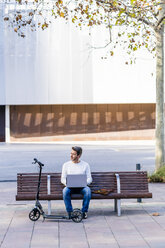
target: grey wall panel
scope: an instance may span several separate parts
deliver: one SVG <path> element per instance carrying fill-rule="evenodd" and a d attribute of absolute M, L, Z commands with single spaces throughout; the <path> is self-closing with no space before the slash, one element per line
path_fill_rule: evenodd
<path fill-rule="evenodd" d="M 86 50 L 86 43 L 90 38 L 82 33 L 76 28 L 59 20 L 51 25 L 50 28 L 44 31 L 40 30 L 35 32 L 27 31 L 26 36 L 24 39 L 17 36 L 12 29 L 6 26 L 0 31 L 2 32 L 0 47 L 1 56 L 0 79 L 0 85 L 3 92 L 1 90 L 0 104 L 6 104 L 10 105 L 19 104 L 61 104 L 93 102 L 92 93 L 92 55 L 88 60 L 88 51 L 84 52 Z M 88 84 L 88 88 L 83 86 Z"/>
<path fill-rule="evenodd" d="M 136 53 L 137 57 L 136 64 L 130 65 L 125 64 L 130 58 L 125 57 L 125 53 L 121 47 L 116 48 L 114 56 L 110 56 L 105 59 L 107 53 L 111 49 L 108 45 L 107 50 L 103 49 L 89 49 L 89 47 L 104 47 L 109 38 L 109 34 L 102 26 L 91 30 L 92 36 L 87 35 L 89 30 L 80 31 L 70 24 L 65 24 L 62 19 L 57 20 L 51 24 L 49 28 L 45 31 L 39 30 L 36 32 L 26 31 L 26 38 L 21 38 L 10 28 L 6 22 L 3 22 L 3 12 L 0 16 L 0 105 L 6 105 L 61 104 L 85 104 L 92 103 L 96 104 L 119 103 L 155 103 L 155 61 L 152 56 L 145 49 Z"/>

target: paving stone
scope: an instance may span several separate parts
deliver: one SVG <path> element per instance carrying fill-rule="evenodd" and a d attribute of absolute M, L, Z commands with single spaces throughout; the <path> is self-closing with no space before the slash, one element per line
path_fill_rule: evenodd
<path fill-rule="evenodd" d="M 122 200 L 122 214 L 119 218 L 114 211 L 113 206 L 113 200 L 102 200 L 92 201 L 88 215 L 88 219 L 84 220 L 80 223 L 75 223 L 70 220 L 63 220 L 59 221 L 55 220 L 48 220 L 42 221 L 42 217 L 36 222 L 30 221 L 28 217 L 29 213 L 34 206 L 34 201 L 28 202 L 16 202 L 10 198 L 15 198 L 15 190 L 13 190 L 9 193 L 12 187 L 5 184 L 5 187 L 2 187 L 3 194 L 0 193 L 2 200 L 0 207 L 0 248 L 76 248 L 132 248 L 165 248 L 165 205 L 164 186 L 157 184 L 153 184 L 151 187 L 154 193 L 153 199 L 145 199 L 141 204 L 137 203 L 136 199 L 129 199 Z M 63 201 L 53 201 L 52 204 L 53 213 L 66 215 L 66 213 Z M 74 205 L 77 207 L 81 207 L 81 201 L 74 201 Z M 46 212 L 47 209 L 47 202 L 43 201 L 42 204 Z M 153 216 L 153 212 L 159 212 L 161 216 Z"/>

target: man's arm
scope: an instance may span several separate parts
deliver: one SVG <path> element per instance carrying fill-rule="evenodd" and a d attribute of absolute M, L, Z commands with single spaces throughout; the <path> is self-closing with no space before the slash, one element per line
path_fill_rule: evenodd
<path fill-rule="evenodd" d="M 90 168 L 89 164 L 87 163 L 86 171 L 87 177 L 87 183 L 88 185 L 91 184 L 92 180 Z"/>
<path fill-rule="evenodd" d="M 66 187 L 66 181 L 67 173 L 66 166 L 67 165 L 63 164 L 61 178 L 61 183 L 65 185 Z"/>

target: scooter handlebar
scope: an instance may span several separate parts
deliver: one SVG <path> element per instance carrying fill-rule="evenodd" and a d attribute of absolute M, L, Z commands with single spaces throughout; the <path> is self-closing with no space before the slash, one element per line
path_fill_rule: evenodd
<path fill-rule="evenodd" d="M 44 164 L 43 164 L 35 158 L 34 157 L 34 162 L 32 162 L 32 164 L 36 164 L 36 163 L 40 166 L 44 166 Z"/>

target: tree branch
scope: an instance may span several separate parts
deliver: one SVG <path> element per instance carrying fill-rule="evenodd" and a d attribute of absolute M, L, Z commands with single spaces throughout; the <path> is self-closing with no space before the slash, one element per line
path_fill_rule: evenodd
<path fill-rule="evenodd" d="M 156 26 L 158 28 L 165 19 L 165 16 L 161 17 Z"/>
<path fill-rule="evenodd" d="M 151 23 L 151 22 L 147 20 L 143 17 L 141 17 L 137 16 L 133 17 L 131 12 L 129 10 L 128 12 L 128 7 L 130 10 L 130 7 L 126 6 L 124 3 L 120 2 L 120 4 L 122 4 L 125 10 L 123 13 L 129 17 L 138 21 L 140 21 L 154 29 L 155 29 L 155 25 Z M 96 0 L 96 2 L 100 2 L 98 3 L 109 5 L 109 8 L 113 8 L 118 11 L 119 11 L 119 12 L 123 10 L 123 8 L 118 6 L 113 6 L 112 3 L 108 3 L 107 1 L 107 3 L 103 0 Z"/>
<path fill-rule="evenodd" d="M 155 25 L 152 24 L 152 23 L 141 17 L 137 18 L 135 18 L 139 21 L 140 21 L 154 29 L 155 29 Z"/>

